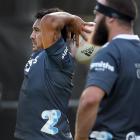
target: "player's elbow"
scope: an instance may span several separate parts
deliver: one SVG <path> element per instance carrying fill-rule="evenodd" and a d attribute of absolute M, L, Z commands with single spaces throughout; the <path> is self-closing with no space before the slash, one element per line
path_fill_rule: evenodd
<path fill-rule="evenodd" d="M 85 108 L 86 108 L 97 105 L 98 103 L 99 105 L 99 99 L 95 97 L 88 97 L 84 95 L 82 96 L 81 96 L 80 100 L 80 104 Z"/>
<path fill-rule="evenodd" d="M 100 92 L 97 90 L 90 88 L 89 88 L 85 90 L 82 95 L 80 99 L 80 104 L 82 104 L 82 106 L 87 107 L 89 107 L 99 105 L 104 95 L 104 94 L 101 90 Z"/>
<path fill-rule="evenodd" d="M 53 16 L 48 14 L 49 15 L 45 15 L 41 20 L 41 24 L 46 24 L 47 25 L 54 22 L 54 17 Z"/>
<path fill-rule="evenodd" d="M 45 15 L 41 20 L 41 24 L 44 24 L 45 26 L 49 26 L 54 29 L 57 29 L 58 27 L 61 28 L 64 26 L 64 23 L 60 20 L 58 16 L 49 14 L 47 15 Z"/>

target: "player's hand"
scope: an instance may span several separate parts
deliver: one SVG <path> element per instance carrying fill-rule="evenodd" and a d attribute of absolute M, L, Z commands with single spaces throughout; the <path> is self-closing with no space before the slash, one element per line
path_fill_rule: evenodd
<path fill-rule="evenodd" d="M 73 21 L 69 26 L 69 32 L 72 32 L 74 35 L 76 43 L 76 46 L 79 46 L 79 35 L 81 35 L 84 40 L 87 41 L 89 37 L 89 33 L 91 33 L 92 32 L 91 27 L 94 27 L 95 23 L 91 22 L 84 22 L 80 17 L 76 16 L 75 16 Z"/>
<path fill-rule="evenodd" d="M 82 36 L 84 40 L 85 38 L 85 41 L 88 41 L 89 37 L 89 33 L 90 35 L 93 31 L 95 24 L 94 22 L 85 22 L 83 27 L 82 28 L 82 32 L 81 36 Z"/>

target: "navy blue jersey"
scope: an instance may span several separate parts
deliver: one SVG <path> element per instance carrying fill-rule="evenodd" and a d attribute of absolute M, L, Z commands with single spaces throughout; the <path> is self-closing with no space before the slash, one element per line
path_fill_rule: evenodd
<path fill-rule="evenodd" d="M 72 78 L 74 70 L 74 62 L 65 43 L 62 38 L 49 48 L 45 50 L 41 50 L 40 52 L 33 53 L 30 60 L 28 62 L 25 67 L 25 75 L 23 83 L 21 88 L 18 108 L 17 113 L 17 120 L 15 133 L 15 137 L 26 140 L 52 140 L 56 139 L 61 140 L 59 139 L 66 140 L 71 140 L 72 138 L 69 127 L 69 123 L 66 115 L 68 107 L 68 102 L 71 95 L 73 85 L 72 84 Z"/>
<path fill-rule="evenodd" d="M 131 133 L 129 132 L 134 132 L 136 136 L 140 134 L 140 111 L 139 107 L 140 97 L 140 42 L 138 37 L 133 35 L 120 35 L 114 39 L 99 51 L 94 59 L 91 63 L 86 86 L 97 86 L 104 90 L 106 94 L 100 105 L 99 111 L 98 113 L 96 122 L 93 129 L 95 131 L 105 131 L 111 133 L 116 140 L 123 140 Z"/>

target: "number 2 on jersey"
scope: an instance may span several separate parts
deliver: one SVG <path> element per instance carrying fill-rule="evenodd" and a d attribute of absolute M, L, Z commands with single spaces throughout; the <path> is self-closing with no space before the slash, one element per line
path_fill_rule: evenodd
<path fill-rule="evenodd" d="M 41 116 L 44 120 L 48 120 L 47 121 L 43 127 L 42 126 L 41 131 L 46 133 L 49 134 L 54 135 L 58 133 L 58 128 L 54 126 L 56 125 L 58 121 L 61 116 L 61 112 L 58 110 L 46 110 L 42 112 Z"/>

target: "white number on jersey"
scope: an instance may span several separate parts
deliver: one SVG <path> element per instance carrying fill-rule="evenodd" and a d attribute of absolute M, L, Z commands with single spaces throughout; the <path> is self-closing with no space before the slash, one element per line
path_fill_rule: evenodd
<path fill-rule="evenodd" d="M 42 132 L 49 134 L 54 135 L 58 133 L 58 128 L 54 126 L 56 125 L 58 121 L 61 116 L 61 112 L 58 110 L 46 110 L 42 112 L 41 116 L 44 120 L 48 120 L 47 121 L 43 127 L 41 129 Z"/>

